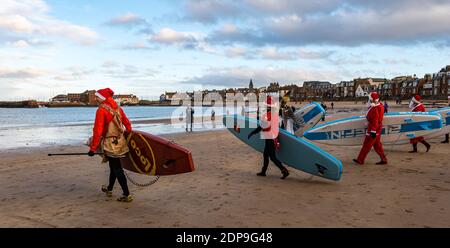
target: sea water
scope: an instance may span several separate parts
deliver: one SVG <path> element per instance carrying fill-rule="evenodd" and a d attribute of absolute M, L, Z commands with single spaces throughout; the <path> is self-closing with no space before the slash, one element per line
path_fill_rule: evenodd
<path fill-rule="evenodd" d="M 16 109 L 0 108 L 0 150 L 11 149 L 26 147 L 36 147 L 66 145 L 82 145 L 91 136 L 97 108 L 81 107 L 71 107 L 69 108 L 40 108 L 32 109 L 20 108 Z M 173 106 L 137 106 L 135 107 L 122 107 L 125 113 L 132 123 L 134 129 L 158 135 L 184 132 L 186 125 L 184 120 L 186 107 Z M 194 116 L 199 117 L 204 116 L 205 122 L 195 122 L 193 131 L 219 130 L 224 128 L 220 116 L 224 113 L 228 112 L 230 114 L 234 113 L 233 109 L 229 110 L 221 107 L 214 107 L 215 114 L 217 118 L 214 124 L 210 121 L 212 107 L 194 107 L 195 112 Z M 179 120 L 176 124 L 162 119 L 168 119 L 175 117 Z M 155 120 L 148 124 L 140 124 L 140 121 Z M 133 124 L 136 120 L 138 124 Z"/>

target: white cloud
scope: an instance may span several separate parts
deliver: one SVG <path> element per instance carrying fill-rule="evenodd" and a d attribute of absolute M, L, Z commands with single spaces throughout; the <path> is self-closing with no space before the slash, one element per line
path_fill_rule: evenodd
<path fill-rule="evenodd" d="M 327 58 L 335 52 L 332 51 L 322 51 L 320 52 L 312 51 L 304 49 L 299 49 L 298 54 L 300 58 L 305 59 L 322 59 Z"/>
<path fill-rule="evenodd" d="M 32 67 L 20 68 L 16 68 L 12 69 L 10 68 L 0 67 L 0 78 L 11 79 L 27 79 L 43 77 L 49 74 L 48 73 L 48 72 L 44 70 Z"/>
<path fill-rule="evenodd" d="M 94 72 L 94 70 L 92 69 L 87 68 L 83 66 L 73 66 L 65 69 L 63 73 L 54 77 L 54 79 L 55 79 L 59 81 L 73 81 L 85 79 L 86 77 Z"/>
<path fill-rule="evenodd" d="M 153 33 L 153 31 L 149 22 L 145 19 L 136 14 L 129 12 L 114 18 L 107 22 L 106 23 L 107 25 L 119 27 L 126 27 L 131 29 L 134 28 L 139 28 L 139 33 L 149 34 Z"/>
<path fill-rule="evenodd" d="M 160 43 L 166 44 L 170 44 L 187 42 L 195 40 L 195 39 L 191 34 L 184 32 L 179 32 L 174 30 L 170 28 L 163 28 L 157 33 L 152 36 L 151 36 L 150 40 Z"/>
<path fill-rule="evenodd" d="M 240 11 L 237 4 L 233 1 L 221 0 L 188 0 L 185 5 L 185 7 L 187 14 L 186 19 L 207 23 L 213 23 L 222 18 L 226 18 L 235 16 L 239 15 Z"/>
<path fill-rule="evenodd" d="M 253 68 L 245 66 L 240 67 L 224 68 L 213 68 L 206 72 L 204 75 L 181 82 L 185 84 L 230 87 L 241 87 L 247 85 L 251 77 L 254 83 L 260 86 L 266 86 L 268 83 L 276 81 L 285 84 L 293 83 L 300 84 L 304 81 L 315 80 L 324 80 L 337 82 L 341 80 L 337 71 L 329 70 L 312 70 L 301 68 L 296 68 L 288 69 L 269 66 L 262 68 Z"/>
<path fill-rule="evenodd" d="M 144 50 L 151 49 L 151 47 L 145 42 L 138 42 L 130 44 L 129 44 L 122 47 L 125 50 Z"/>
<path fill-rule="evenodd" d="M 284 52 L 280 51 L 275 48 L 271 47 L 269 47 L 261 50 L 261 55 L 264 59 L 277 60 L 293 60 L 297 58 L 295 54 L 291 52 Z"/>
<path fill-rule="evenodd" d="M 112 60 L 109 60 L 105 61 L 102 65 L 102 67 L 107 68 L 112 68 L 119 67 L 120 64 L 117 62 Z"/>
<path fill-rule="evenodd" d="M 246 48 L 242 47 L 230 47 L 225 49 L 225 55 L 228 57 L 234 58 L 237 57 L 246 57 L 247 55 L 248 50 Z"/>
<path fill-rule="evenodd" d="M 0 31 L 10 32 L 15 34 L 32 36 L 37 35 L 60 37 L 64 37 L 82 45 L 93 45 L 100 39 L 97 33 L 89 28 L 72 24 L 63 20 L 59 20 L 49 15 L 50 8 L 43 0 L 2 0 L 0 12 Z"/>
<path fill-rule="evenodd" d="M 146 22 L 144 19 L 135 14 L 129 12 L 121 16 L 116 17 L 109 21 L 108 24 L 113 25 L 132 25 L 141 24 L 142 22 Z"/>
<path fill-rule="evenodd" d="M 7 45 L 8 45 L 15 48 L 24 48 L 29 47 L 29 45 L 27 41 L 23 40 L 17 40 L 19 41 L 12 42 L 8 42 Z"/>
<path fill-rule="evenodd" d="M 142 68 L 134 65 L 124 64 L 120 64 L 113 61 L 107 61 L 101 66 L 105 69 L 101 72 L 106 76 L 111 78 L 128 79 L 147 79 L 154 76 L 157 72 L 154 70 L 146 68 Z"/>

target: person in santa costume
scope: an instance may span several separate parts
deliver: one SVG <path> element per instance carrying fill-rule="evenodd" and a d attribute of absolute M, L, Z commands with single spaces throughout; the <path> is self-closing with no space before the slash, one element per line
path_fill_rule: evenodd
<path fill-rule="evenodd" d="M 368 122 L 367 130 L 364 142 L 358 157 L 357 159 L 353 159 L 354 162 L 358 164 L 363 165 L 366 157 L 373 146 L 374 149 L 382 160 L 376 163 L 378 165 L 387 164 L 387 159 L 384 153 L 383 147 L 381 143 L 382 122 L 384 115 L 384 106 L 379 101 L 379 96 L 377 92 L 373 92 L 369 94 L 369 101 L 370 105 L 367 113 L 366 118 Z"/>
<path fill-rule="evenodd" d="M 267 112 L 262 115 L 260 125 L 248 135 L 248 140 L 254 135 L 263 131 L 261 138 L 265 139 L 265 146 L 263 154 L 264 162 L 261 172 L 256 174 L 259 176 L 266 176 L 266 172 L 269 164 L 269 159 L 279 168 L 282 174 L 281 179 L 285 179 L 289 174 L 288 170 L 282 165 L 281 161 L 279 161 L 275 152 L 279 150 L 280 146 L 278 139 L 279 131 L 279 123 L 278 112 L 274 110 L 272 112 L 272 108 L 276 108 L 277 106 L 272 96 L 268 96 L 265 104 L 267 108 Z"/>
<path fill-rule="evenodd" d="M 112 191 L 117 178 L 124 194 L 116 200 L 129 203 L 133 198 L 129 191 L 126 178 L 123 169 L 121 165 L 120 158 L 125 157 L 128 152 L 129 152 L 125 136 L 132 131 L 131 123 L 120 106 L 115 101 L 113 98 L 114 92 L 108 88 L 98 90 L 95 94 L 97 103 L 99 104 L 96 114 L 92 138 L 90 144 L 90 148 L 88 155 L 92 157 L 100 146 L 104 154 L 104 162 L 108 161 L 110 169 L 109 186 L 103 185 L 101 189 L 108 197 L 112 196 Z"/>
<path fill-rule="evenodd" d="M 413 112 L 424 112 L 426 111 L 424 106 L 421 102 L 420 103 L 421 99 L 420 95 L 415 95 L 411 100 L 409 106 L 410 110 Z M 417 153 L 417 145 L 419 142 L 423 144 L 424 144 L 427 149 L 426 152 L 428 152 L 431 146 L 428 142 L 425 141 L 423 137 L 417 137 L 410 140 L 411 145 L 412 143 L 413 149 L 412 151 L 409 151 L 409 153 Z"/>

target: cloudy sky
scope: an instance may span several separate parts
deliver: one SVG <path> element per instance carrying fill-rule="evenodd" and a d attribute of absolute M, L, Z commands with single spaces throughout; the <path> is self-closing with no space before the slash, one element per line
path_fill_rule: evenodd
<path fill-rule="evenodd" d="M 179 91 L 246 86 L 252 77 L 256 86 L 264 86 L 273 81 L 301 84 L 306 80 L 326 80 L 333 83 L 365 76 L 388 78 L 403 75 L 434 73 L 450 62 L 450 0 L 376 0 L 372 1 L 344 0 L 176 0 L 169 1 L 109 0 L 0 0 L 0 100 L 18 100 L 26 98 L 46 100 L 59 93 L 81 92 L 87 89 L 110 87 L 118 93 L 133 93 L 145 99 L 152 99 L 167 91 Z"/>

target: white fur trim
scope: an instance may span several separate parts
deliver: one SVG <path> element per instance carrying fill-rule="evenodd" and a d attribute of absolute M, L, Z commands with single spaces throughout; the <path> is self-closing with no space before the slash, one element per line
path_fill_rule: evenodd
<path fill-rule="evenodd" d="M 95 95 L 96 96 L 102 100 L 103 101 L 107 99 L 102 95 L 100 93 L 96 92 Z"/>
<path fill-rule="evenodd" d="M 416 97 L 413 97 L 411 101 L 412 101 L 417 104 L 421 103 L 419 101 L 414 98 Z"/>

